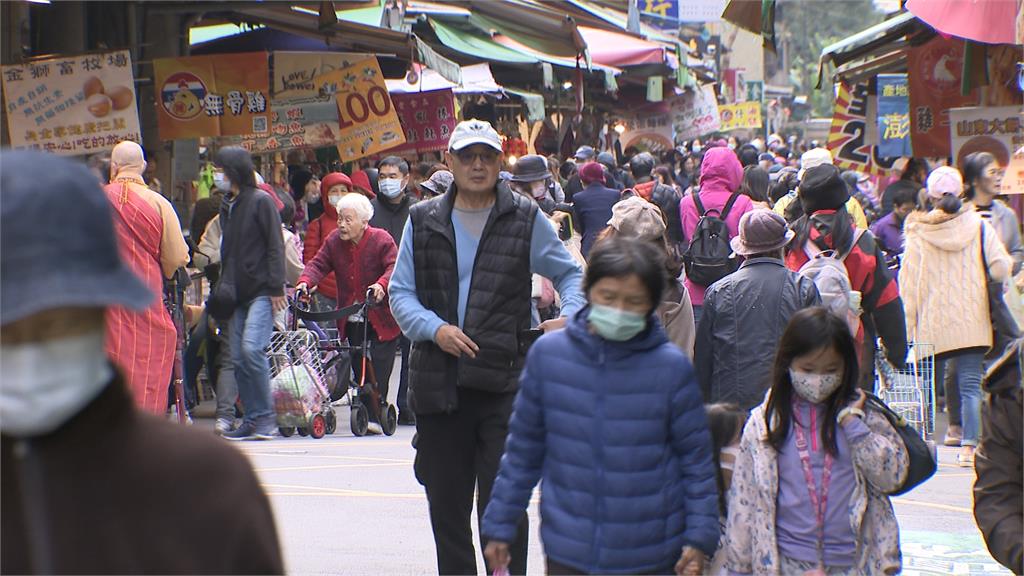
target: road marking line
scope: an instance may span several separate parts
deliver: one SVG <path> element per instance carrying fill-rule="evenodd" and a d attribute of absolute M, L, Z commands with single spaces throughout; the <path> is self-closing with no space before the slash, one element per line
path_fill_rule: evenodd
<path fill-rule="evenodd" d="M 267 452 L 246 452 L 250 456 L 270 456 L 294 458 L 330 459 L 339 460 L 348 460 L 374 462 L 399 463 L 411 465 L 415 461 L 405 459 L 371 457 L 328 455 L 300 454 Z"/>
<path fill-rule="evenodd" d="M 254 469 L 258 473 L 266 472 L 289 471 L 305 471 L 335 469 L 356 468 L 404 467 L 409 464 L 403 463 L 365 463 L 363 464 L 342 464 L 332 465 L 310 466 L 281 467 L 269 468 L 260 468 Z"/>
<path fill-rule="evenodd" d="M 320 487 L 312 487 L 299 485 L 279 484 L 260 484 L 266 489 L 272 488 L 295 489 L 308 490 L 314 492 L 286 492 L 280 493 L 268 492 L 268 495 L 319 495 L 342 496 L 363 497 L 386 498 L 415 499 L 426 499 L 425 493 L 387 493 L 371 491 L 344 489 L 336 489 Z"/>
<path fill-rule="evenodd" d="M 973 515 L 973 510 L 968 508 L 943 504 L 898 498 L 895 498 L 891 501 L 896 504 L 908 504 L 926 507 L 955 512 L 967 513 Z"/>

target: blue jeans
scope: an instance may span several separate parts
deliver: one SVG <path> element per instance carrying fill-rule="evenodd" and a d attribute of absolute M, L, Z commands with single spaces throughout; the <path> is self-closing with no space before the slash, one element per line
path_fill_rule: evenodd
<path fill-rule="evenodd" d="M 943 382 L 945 376 L 946 360 L 954 360 L 955 377 L 959 390 L 961 419 L 963 430 L 961 446 L 977 446 L 980 432 L 981 410 L 981 386 L 984 370 L 983 366 L 984 356 L 984 350 L 968 350 L 955 352 L 945 356 L 935 363 L 935 381 L 937 386 Z M 947 397 L 947 406 L 950 401 Z"/>
<path fill-rule="evenodd" d="M 245 409 L 245 422 L 256 422 L 274 415 L 270 385 L 270 368 L 266 350 L 269 345 L 273 327 L 273 316 L 270 296 L 262 296 L 238 307 L 231 319 L 229 331 L 230 347 L 239 396 Z"/>

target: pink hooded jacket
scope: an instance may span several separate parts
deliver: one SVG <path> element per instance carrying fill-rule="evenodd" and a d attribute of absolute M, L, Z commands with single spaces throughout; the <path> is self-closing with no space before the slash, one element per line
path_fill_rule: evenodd
<path fill-rule="evenodd" d="M 724 147 L 717 147 L 707 150 L 702 161 L 700 175 L 700 198 L 706 210 L 722 210 L 732 193 L 739 189 L 743 174 L 741 165 L 734 151 Z M 680 203 L 681 220 L 685 239 L 688 244 L 692 238 L 701 215 L 697 211 L 692 196 L 686 196 Z M 741 194 L 737 199 L 725 220 L 732 238 L 738 234 L 739 222 L 743 214 L 755 208 L 750 198 Z M 702 306 L 706 287 L 693 283 L 688 278 L 685 283 L 693 306 Z"/>

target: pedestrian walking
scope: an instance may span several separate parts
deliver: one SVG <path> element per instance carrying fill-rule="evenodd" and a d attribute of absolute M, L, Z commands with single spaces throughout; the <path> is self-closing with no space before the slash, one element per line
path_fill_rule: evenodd
<path fill-rule="evenodd" d="M 883 413 L 865 409 L 866 394 L 857 388 L 858 372 L 857 347 L 846 322 L 825 308 L 815 307 L 796 312 L 783 334 L 772 374 L 773 384 L 765 402 L 753 410 L 744 430 L 730 488 L 726 541 L 726 567 L 731 573 L 769 575 L 816 574 L 897 574 L 901 568 L 899 528 L 887 493 L 896 490 L 907 474 L 910 459 L 904 444 Z"/>
<path fill-rule="evenodd" d="M 840 174 L 847 186 L 850 194 L 859 204 L 867 221 L 868 227 L 879 219 L 881 210 L 873 196 L 867 192 L 862 191 L 862 179 L 868 176 L 852 170 L 846 170 Z M 870 179 L 866 182 L 870 183 Z"/>
<path fill-rule="evenodd" d="M 677 345 L 689 358 L 693 358 L 694 342 L 696 332 L 694 320 L 693 309 L 688 292 L 681 281 L 682 265 L 674 256 L 668 245 L 668 240 L 665 234 L 665 220 L 657 206 L 638 197 L 632 197 L 619 202 L 613 207 L 611 219 L 598 241 L 615 237 L 639 240 L 653 245 L 662 253 L 668 279 L 660 303 L 656 309 L 655 313 L 670 341 Z"/>
<path fill-rule="evenodd" d="M 726 554 L 724 540 L 728 509 L 728 497 L 744 427 L 748 418 L 749 412 L 729 403 L 716 403 L 705 406 L 712 442 L 712 455 L 717 474 L 720 537 L 718 547 L 711 561 L 706 573 L 715 576 L 727 574 L 724 569 Z"/>
<path fill-rule="evenodd" d="M 900 258 L 904 251 L 905 243 L 904 227 L 908 216 L 917 209 L 917 195 L 913 190 L 903 189 L 893 194 L 893 210 L 888 214 L 875 221 L 870 228 L 885 256 L 889 268 L 894 270 L 894 276 L 900 265 Z"/>
<path fill-rule="evenodd" d="M 796 234 L 788 229 L 784 218 L 768 209 L 757 209 L 745 214 L 740 221 L 739 235 L 732 240 L 733 251 L 745 259 L 738 271 L 709 286 L 705 295 L 703 315 L 697 329 L 694 363 L 705 401 L 709 403 L 729 402 L 744 410 L 750 410 L 763 401 L 765 392 L 771 384 L 770 374 L 778 341 L 793 315 L 799 310 L 820 304 L 821 300 L 813 280 L 785 268 L 783 249 Z"/>
<path fill-rule="evenodd" d="M 987 152 L 977 152 L 967 156 L 963 163 L 963 174 L 966 185 L 964 196 L 969 203 L 993 228 L 1009 254 L 1013 260 L 1012 276 L 1018 275 L 1024 263 L 1024 244 L 1021 239 L 1021 218 L 1008 206 L 996 197 L 999 193 L 998 186 L 1001 170 L 994 156 Z"/>
<path fill-rule="evenodd" d="M 791 192 L 777 200 L 773 207 L 774 211 L 784 216 L 788 222 L 794 222 L 805 214 L 810 214 L 799 200 L 799 196 L 795 189 L 791 188 Z M 797 174 L 797 180 L 801 182 L 811 169 L 824 165 L 833 165 L 833 159 L 830 151 L 825 148 L 814 148 L 804 153 L 800 158 L 800 169 Z M 844 205 L 855 226 L 860 229 L 868 229 L 869 224 L 859 201 L 851 195 L 847 187 L 847 194 L 844 200 Z"/>
<path fill-rule="evenodd" d="M 771 204 L 768 195 L 770 181 L 768 172 L 755 164 L 744 167 L 743 172 L 743 177 L 739 191 L 750 198 L 755 208 L 771 209 Z"/>
<path fill-rule="evenodd" d="M 884 255 L 871 233 L 856 228 L 846 210 L 848 191 L 838 169 L 829 163 L 806 170 L 799 187 L 799 195 L 805 214 L 790 226 L 797 234 L 787 248 L 786 263 L 789 270 L 800 271 L 803 266 L 823 252 L 829 251 L 842 261 L 852 292 L 859 293 L 859 307 L 853 302 L 858 296 L 851 293 L 850 311 L 856 318 L 854 329 L 859 348 L 861 387 L 871 392 L 874 386 L 875 340 L 880 337 L 884 346 L 887 360 L 898 368 L 904 366 L 907 350 L 906 328 L 903 305 L 898 287 L 886 264 Z"/>
<path fill-rule="evenodd" d="M 0 572 L 7 574 L 284 574 L 271 507 L 246 457 L 208 435 L 148 413 L 134 399 L 121 370 L 104 350 L 107 317 L 112 306 L 143 313 L 161 299 L 121 256 L 111 203 L 85 165 L 38 152 L 4 151 L 0 176 L 3 200 L 0 212 L 0 446 Z"/>
<path fill-rule="evenodd" d="M 930 171 L 927 161 L 919 158 L 909 158 L 898 161 L 893 168 L 900 173 L 900 179 L 889 184 L 882 193 L 881 210 L 880 215 L 884 216 L 893 210 L 895 194 L 901 190 L 910 190 L 916 195 L 925 187 L 925 183 Z"/>
<path fill-rule="evenodd" d="M 320 183 L 321 196 L 323 200 L 323 212 L 318 218 L 310 222 L 304 241 L 303 262 L 311 262 L 315 257 L 328 238 L 337 228 L 338 215 L 335 208 L 342 197 L 353 192 L 359 192 L 369 195 L 356 187 L 348 175 L 338 172 L 333 172 L 326 175 Z M 337 307 L 337 280 L 333 272 L 319 282 L 317 291 L 313 296 L 313 311 L 331 311 Z"/>
<path fill-rule="evenodd" d="M 163 279 L 172 277 L 177 269 L 188 263 L 189 253 L 175 210 L 167 199 L 147 187 L 142 176 L 147 167 L 142 148 L 136 142 L 124 141 L 115 146 L 111 154 L 111 182 L 104 189 L 113 209 L 121 257 L 154 294 L 163 294 Z M 158 298 L 143 313 L 113 306 L 107 310 L 107 352 L 115 364 L 120 368 L 137 404 L 146 411 L 162 415 L 167 411 L 168 393 L 177 334 L 173 322 L 162 301 Z M 55 206 L 56 210 L 69 209 Z"/>
<path fill-rule="evenodd" d="M 381 193 L 373 201 L 373 217 L 370 222 L 371 227 L 386 230 L 391 236 L 396 246 L 401 244 L 402 234 L 409 217 L 409 208 L 419 200 L 414 195 L 409 193 L 409 164 L 398 156 L 387 156 L 378 165 L 376 182 Z M 415 424 L 415 417 L 408 403 L 408 380 L 410 365 L 411 341 L 400 333 L 398 343 L 401 354 L 400 381 L 397 398 L 397 405 L 399 412 L 399 423 L 405 425 Z"/>
<path fill-rule="evenodd" d="M 470 521 L 473 497 L 477 494 L 477 511 L 485 510 L 503 450 L 519 376 L 525 360 L 525 347 L 531 322 L 531 273 L 551 279 L 561 298 L 561 313 L 571 318 L 585 303 L 579 288 L 582 272 L 536 204 L 497 181 L 503 158 L 501 139 L 488 122 L 470 119 L 455 126 L 445 158 L 454 175 L 454 182 L 443 195 L 411 207 L 390 289 L 391 307 L 397 321 L 414 345 L 408 399 L 417 419 L 415 474 L 427 492 L 440 574 L 477 573 Z M 509 568 L 514 575 L 526 573 L 527 519 L 523 513 L 510 543 L 515 559 Z M 540 324 L 549 331 L 564 326 L 565 317 Z"/>
<path fill-rule="evenodd" d="M 727 224 L 729 239 L 736 236 L 740 219 L 744 213 L 754 209 L 750 198 L 738 192 L 742 179 L 742 168 L 735 154 L 730 149 L 717 147 L 706 150 L 700 168 L 700 187 L 696 192 L 704 209 L 702 214 L 697 208 L 692 194 L 684 198 L 680 203 L 680 214 L 685 243 L 689 245 L 692 241 L 699 222 L 705 214 L 717 216 Z M 699 323 L 706 287 L 687 277 L 685 284 L 690 296 L 694 311 L 695 320 Z M 732 207 L 727 211 L 723 210 L 732 200 Z"/>
<path fill-rule="evenodd" d="M 1016 574 L 1024 573 L 1024 482 L 1021 472 L 1024 461 L 1024 393 L 1020 355 L 1024 340 L 1019 340 L 1009 347 L 1003 357 L 996 360 L 987 372 L 985 388 L 988 394 L 982 408 L 982 420 L 986 423 L 983 428 L 975 462 L 976 479 L 973 489 L 975 518 L 993 558 Z"/>
<path fill-rule="evenodd" d="M 943 382 L 947 360 L 955 360 L 957 391 L 947 388 L 947 405 L 950 416 L 948 436 L 953 439 L 960 435 L 958 462 L 965 467 L 972 467 L 974 450 L 978 443 L 981 421 L 981 387 L 985 351 L 993 345 L 986 276 L 999 283 L 1009 278 L 1012 261 L 992 227 L 971 207 L 964 207 L 959 197 L 963 188 L 962 176 L 954 167 L 939 167 L 928 176 L 927 187 L 931 208 L 930 212 L 910 214 L 906 224 L 906 245 L 901 274 L 901 285 L 906 307 L 906 330 L 913 341 L 933 344 L 936 356 L 935 382 Z M 951 298 L 948 286 L 956 286 L 955 295 Z"/>
<path fill-rule="evenodd" d="M 485 553 L 492 569 L 508 566 L 520 552 L 509 548 L 536 484 L 543 481 L 541 537 L 544 543 L 548 574 L 702 574 L 704 561 L 714 553 L 718 538 L 718 502 L 709 430 L 690 361 L 667 339 L 654 314 L 666 281 L 662 253 L 649 243 L 618 238 L 601 241 L 593 251 L 584 284 L 589 305 L 573 316 L 566 329 L 543 337 L 530 350 L 513 413 L 507 447 L 481 529 L 488 542 Z M 580 447 L 591 447 L 587 455 L 581 458 Z"/>
<path fill-rule="evenodd" d="M 620 192 L 606 185 L 606 177 L 601 165 L 597 163 L 592 162 L 584 165 L 580 168 L 580 178 L 585 187 L 574 198 L 573 209 L 575 226 L 582 236 L 581 251 L 584 258 L 588 255 L 598 237 L 604 230 L 612 216 L 612 208 L 620 199 Z"/>
<path fill-rule="evenodd" d="M 656 166 L 655 158 L 649 153 L 644 152 L 635 156 L 629 162 L 630 170 L 635 180 L 635 184 L 632 189 L 640 196 L 658 206 L 666 220 L 666 233 L 671 247 L 680 251 L 680 246 L 684 240 L 683 228 L 680 218 L 680 207 L 681 195 L 674 186 L 661 184 L 654 178 L 653 173 Z"/>
<path fill-rule="evenodd" d="M 250 154 L 241 147 L 228 146 L 218 151 L 215 162 L 214 182 L 225 194 L 219 217 L 223 233 L 221 245 L 221 275 L 207 305 L 211 315 L 220 320 L 229 319 L 230 346 L 240 398 L 245 409 L 245 417 L 238 429 L 223 436 L 231 440 L 269 440 L 276 429 L 276 417 L 271 399 L 269 366 L 265 350 L 269 345 L 275 314 L 285 308 L 285 254 L 280 217 L 271 196 L 256 188 L 255 174 Z"/>
<path fill-rule="evenodd" d="M 296 292 L 306 293 L 333 272 L 339 280 L 337 298 L 339 308 L 362 303 L 370 291 L 374 306 L 369 309 L 366 317 L 356 314 L 338 322 L 339 338 L 347 338 L 353 346 L 368 346 L 371 353 L 373 371 L 381 397 L 386 399 L 398 344 L 400 330 L 388 306 L 387 292 L 397 256 L 397 248 L 388 231 L 370 226 L 374 211 L 371 201 L 361 194 L 350 194 L 342 197 L 335 207 L 338 214 L 337 228 L 329 236 L 312 261 L 308 262 L 296 285 Z M 362 353 L 353 353 L 352 363 L 356 382 L 362 381 Z M 366 321 L 368 342 L 361 341 Z"/>

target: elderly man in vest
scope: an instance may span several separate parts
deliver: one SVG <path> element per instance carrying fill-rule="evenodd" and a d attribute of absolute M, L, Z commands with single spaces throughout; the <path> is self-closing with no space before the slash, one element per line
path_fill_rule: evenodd
<path fill-rule="evenodd" d="M 189 262 L 188 249 L 176 214 L 169 200 L 147 187 L 143 177 L 147 165 L 140 145 L 131 141 L 123 141 L 116 145 L 111 154 L 111 183 L 104 188 L 114 212 L 114 220 L 121 256 L 152 292 L 162 294 L 163 279 L 171 277 L 177 269 Z M 175 327 L 162 302 L 158 298 L 143 313 L 112 306 L 107 312 L 107 352 L 122 372 L 138 406 L 149 412 L 160 414 L 166 412 L 176 337 Z"/>
<path fill-rule="evenodd" d="M 532 199 L 515 193 L 497 177 L 503 161 L 500 137 L 490 124 L 475 119 L 460 123 L 452 134 L 446 159 L 455 181 L 445 194 L 413 206 L 402 238 L 397 265 L 389 287 L 392 311 L 403 331 L 413 344 L 408 398 L 417 420 L 415 474 L 426 488 L 440 574 L 478 574 L 470 524 L 475 490 L 478 511 L 486 509 L 506 438 L 510 416 L 531 329 L 531 273 L 537 273 L 552 280 L 561 297 L 563 315 L 570 316 L 585 305 L 580 286 L 582 272 Z M 526 574 L 527 520 L 524 514 L 511 550 L 511 573 Z M 564 325 L 565 317 L 543 323 L 539 328 L 552 331 Z"/>

